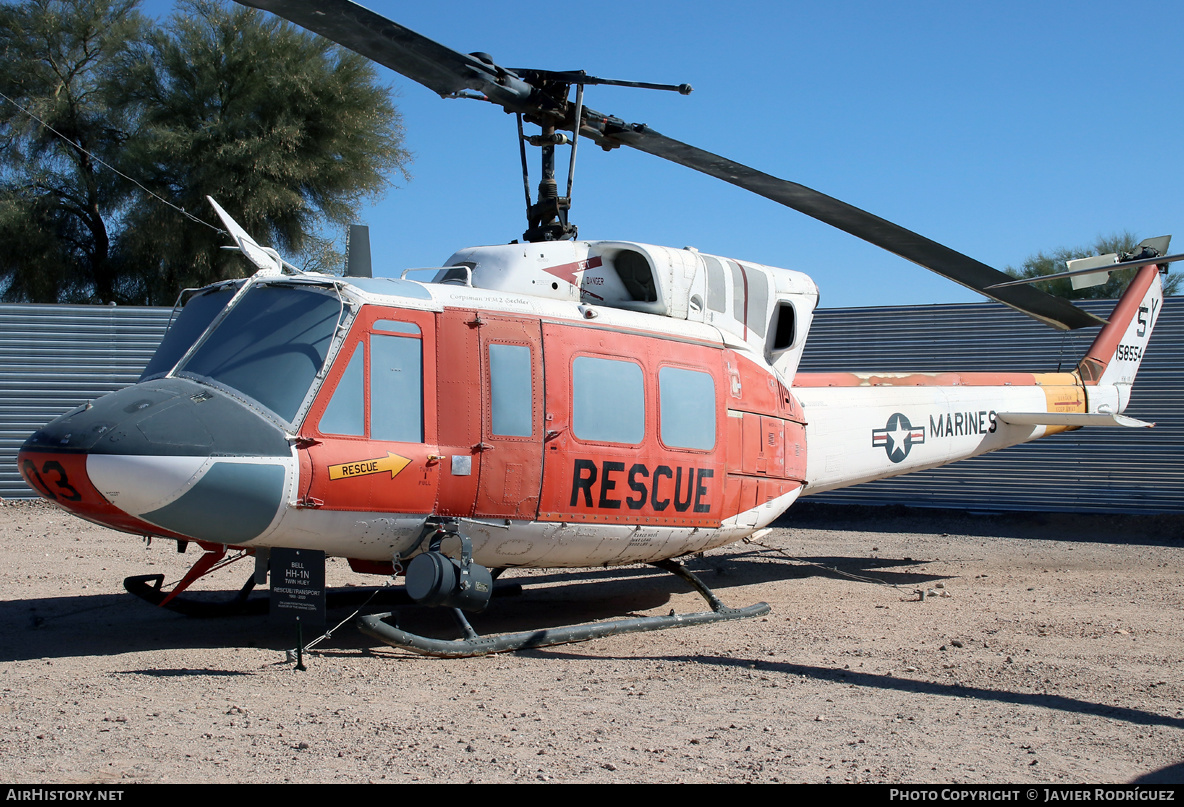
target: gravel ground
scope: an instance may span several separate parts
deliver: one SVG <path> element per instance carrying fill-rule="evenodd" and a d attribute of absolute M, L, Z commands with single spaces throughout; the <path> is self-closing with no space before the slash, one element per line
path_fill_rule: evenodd
<path fill-rule="evenodd" d="M 154 608 L 122 592 L 124 576 L 158 571 L 174 582 L 197 557 L 78 521 L 48 505 L 10 502 L 0 506 L 0 782 L 114 785 L 135 782 L 526 782 L 1184 783 L 1184 579 L 1184 521 L 1180 518 L 965 514 L 802 504 L 762 542 L 725 548 L 688 563 L 729 605 L 769 602 L 771 614 L 749 621 L 621 637 L 478 659 L 440 660 L 414 656 L 377 643 L 346 624 L 308 656 L 303 673 L 285 658 L 293 633 L 262 616 L 198 621 Z M 499 599 L 474 625 L 489 632 L 645 613 L 703 610 L 702 602 L 674 577 L 643 566 L 555 573 L 520 571 L 502 577 L 525 585 L 523 595 Z M 383 584 L 383 578 L 352 575 L 343 561 L 329 561 L 329 586 Z M 210 590 L 236 590 L 249 571 L 241 565 L 201 581 Z M 344 620 L 350 611 L 330 610 L 330 622 Z"/>

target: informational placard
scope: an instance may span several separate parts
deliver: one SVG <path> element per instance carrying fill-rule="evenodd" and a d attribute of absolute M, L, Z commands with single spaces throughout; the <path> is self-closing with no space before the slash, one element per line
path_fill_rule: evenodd
<path fill-rule="evenodd" d="M 325 571 L 325 553 L 319 550 L 272 548 L 270 554 L 271 587 L 270 592 L 270 613 L 273 620 L 280 620 L 291 623 L 298 622 L 305 626 L 324 627 L 326 622 Z"/>

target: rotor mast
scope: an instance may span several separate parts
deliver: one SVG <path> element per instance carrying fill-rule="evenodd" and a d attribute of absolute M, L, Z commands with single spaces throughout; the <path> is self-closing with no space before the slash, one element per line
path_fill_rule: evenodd
<path fill-rule="evenodd" d="M 557 241 L 576 238 L 579 230 L 569 219 L 580 128 L 587 124 L 583 98 L 585 84 L 596 84 L 673 91 L 686 95 L 693 91 L 689 84 L 673 85 L 605 79 L 589 76 L 583 71 L 555 71 L 515 69 L 513 73 L 523 77 L 538 89 L 540 100 L 547 99 L 550 113 L 535 117 L 528 114 L 526 120 L 538 125 L 542 131 L 539 135 L 526 136 L 523 132 L 523 112 L 517 114 L 528 227 L 522 236 L 525 242 Z M 566 194 L 560 197 L 555 172 L 555 146 L 571 145 Z M 526 144 L 540 147 L 541 178 L 537 190 L 537 202 L 531 202 Z M 576 88 L 575 101 L 569 100 L 572 86 Z M 569 137 L 562 130 L 571 130 L 573 136 Z M 471 54 L 483 59 L 486 54 Z"/>
<path fill-rule="evenodd" d="M 531 203 L 529 188 L 528 168 L 525 157 L 525 148 L 521 148 L 524 183 L 526 190 L 526 208 L 528 227 L 522 238 L 528 242 L 554 241 L 577 238 L 578 228 L 567 220 L 571 202 L 571 188 L 578 135 L 570 139 L 551 123 L 543 124 L 541 134 L 527 138 L 521 136 L 521 116 L 519 116 L 519 133 L 524 143 L 541 147 L 541 168 L 542 176 L 537 191 L 537 202 Z M 570 144 L 572 148 L 567 195 L 560 197 L 555 172 L 555 146 Z"/>

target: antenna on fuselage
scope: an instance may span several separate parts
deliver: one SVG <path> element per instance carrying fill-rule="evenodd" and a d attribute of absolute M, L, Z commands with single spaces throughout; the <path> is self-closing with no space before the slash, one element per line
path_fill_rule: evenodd
<path fill-rule="evenodd" d="M 362 225 L 349 225 L 347 233 L 345 272 L 345 277 L 358 277 L 369 278 L 373 277 L 372 272 L 371 252 L 368 226 Z"/>

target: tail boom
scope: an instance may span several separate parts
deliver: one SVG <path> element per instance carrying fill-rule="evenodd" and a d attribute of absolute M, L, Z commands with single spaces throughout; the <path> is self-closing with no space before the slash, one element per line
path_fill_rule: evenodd
<path fill-rule="evenodd" d="M 1073 373 L 797 373 L 793 389 L 802 405 L 807 423 L 807 484 L 802 496 L 933 467 L 1084 426 L 1107 425 L 1144 427 L 1154 425 L 1120 415 L 1128 403 L 1132 385 L 1162 307 L 1163 291 L 1157 265 L 1142 267 L 1086 355 Z"/>
<path fill-rule="evenodd" d="M 1084 387 L 1076 373 L 807 374 L 798 373 L 793 390 L 803 406 L 807 422 L 807 495 L 934 467 L 1070 429 L 1063 418 L 1088 411 Z M 1012 423 L 1006 417 L 1013 412 L 1049 413 L 1044 422 Z"/>

